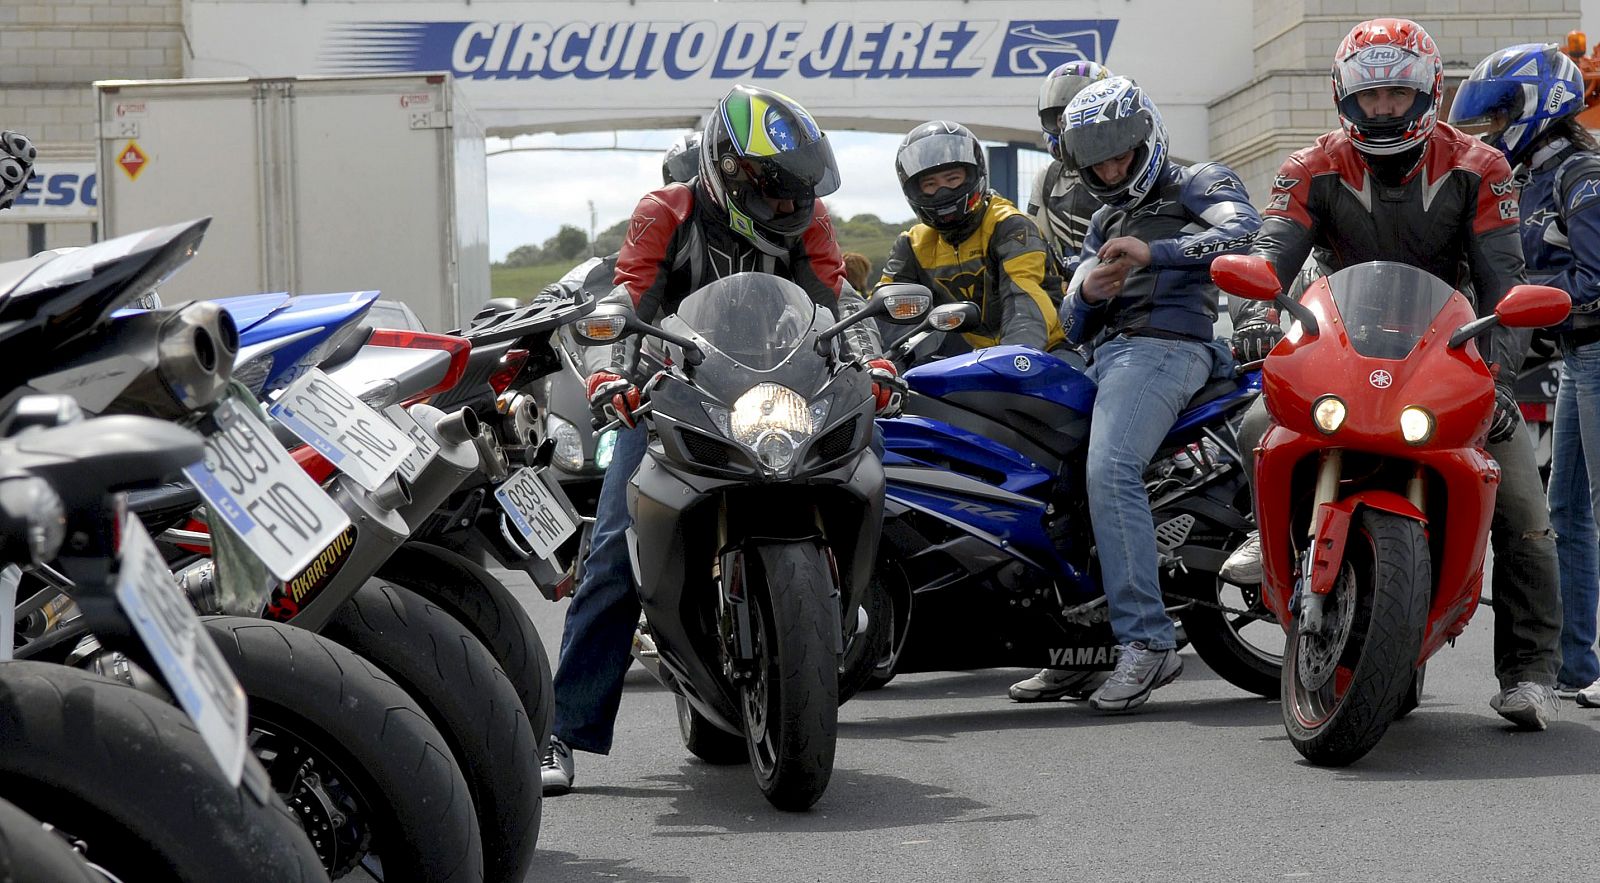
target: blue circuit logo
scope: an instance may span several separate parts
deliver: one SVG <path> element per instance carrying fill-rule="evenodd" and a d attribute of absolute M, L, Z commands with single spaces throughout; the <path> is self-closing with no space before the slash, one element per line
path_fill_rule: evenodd
<path fill-rule="evenodd" d="M 1102 62 L 1106 59 L 1117 24 L 1115 19 L 1099 20 L 1052 20 L 1012 21 L 1007 26 L 996 57 L 994 76 L 1040 77 L 1061 64 L 1073 61 L 1089 61 Z"/>

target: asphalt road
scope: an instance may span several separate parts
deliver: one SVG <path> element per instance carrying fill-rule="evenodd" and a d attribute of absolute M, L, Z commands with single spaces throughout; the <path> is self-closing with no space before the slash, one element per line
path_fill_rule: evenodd
<path fill-rule="evenodd" d="M 1008 670 L 902 676 L 880 692 L 864 694 L 842 708 L 835 770 L 828 792 L 809 813 L 785 814 L 768 806 L 745 767 L 710 767 L 690 757 L 679 742 L 672 697 L 640 668 L 630 671 L 611 756 L 578 754 L 576 791 L 547 801 L 538 857 L 528 881 L 818 881 L 1301 880 L 1451 881 L 1593 879 L 1600 849 L 1600 713 L 1563 703 L 1562 716 L 1546 733 L 1518 733 L 1489 709 L 1491 611 L 1484 607 L 1458 645 L 1433 658 L 1421 708 L 1393 726 L 1377 749 L 1350 769 L 1318 769 L 1304 762 L 1284 737 L 1278 702 L 1250 697 L 1216 677 L 1190 650 L 1183 653 L 1185 673 L 1137 715 L 1100 717 L 1080 703 L 1012 704 L 1005 687 L 1024 673 Z M 546 603 L 526 582 L 510 578 L 555 658 L 566 605 Z"/>

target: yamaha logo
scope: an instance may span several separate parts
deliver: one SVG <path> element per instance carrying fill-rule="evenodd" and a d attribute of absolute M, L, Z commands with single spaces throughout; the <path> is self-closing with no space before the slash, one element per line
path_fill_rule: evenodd
<path fill-rule="evenodd" d="M 1014 366 L 1018 372 L 1028 372 L 1031 367 L 1031 362 L 1029 358 L 1025 356 L 1019 355 L 1014 358 Z"/>
<path fill-rule="evenodd" d="M 1372 386 L 1379 389 L 1385 389 L 1391 386 L 1393 382 L 1393 377 L 1387 370 L 1379 369 L 1373 371 L 1369 376 L 1369 381 Z"/>

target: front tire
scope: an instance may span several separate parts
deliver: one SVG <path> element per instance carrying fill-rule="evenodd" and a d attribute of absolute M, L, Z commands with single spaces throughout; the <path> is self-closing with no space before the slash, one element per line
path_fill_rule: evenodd
<path fill-rule="evenodd" d="M 753 680 L 741 687 L 741 705 L 748 753 L 759 787 L 772 806 L 788 811 L 808 810 L 821 797 L 831 777 L 836 745 L 838 706 L 838 657 L 830 627 L 838 618 L 828 605 L 837 603 L 827 561 L 821 549 L 809 542 L 758 546 L 764 580 L 758 584 L 747 584 L 755 642 L 756 671 Z"/>
<path fill-rule="evenodd" d="M 1302 634 L 1298 618 L 1289 637 L 1282 678 L 1282 706 L 1286 730 L 1296 749 L 1312 763 L 1323 766 L 1345 766 L 1361 758 L 1376 745 L 1398 713 L 1414 678 L 1426 621 L 1431 583 L 1431 560 L 1423 527 L 1417 521 L 1377 510 L 1363 509 L 1354 523 L 1340 574 L 1326 601 L 1324 617 L 1333 634 L 1326 636 Z"/>

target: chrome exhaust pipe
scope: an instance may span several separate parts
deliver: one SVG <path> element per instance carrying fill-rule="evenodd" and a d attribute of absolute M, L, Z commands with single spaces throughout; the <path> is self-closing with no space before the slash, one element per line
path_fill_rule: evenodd
<path fill-rule="evenodd" d="M 473 443 L 479 453 L 481 468 L 490 481 L 496 483 L 504 481 L 509 475 L 509 462 L 503 450 L 491 431 L 480 431 L 473 439 Z"/>
<path fill-rule="evenodd" d="M 434 427 L 439 439 L 451 445 L 460 445 L 476 439 L 481 430 L 481 422 L 471 408 L 464 408 L 440 418 Z"/>
<path fill-rule="evenodd" d="M 378 505 L 391 510 L 397 510 L 412 503 L 412 496 L 410 484 L 400 475 L 396 473 L 382 483 L 376 491 L 372 492 L 372 498 Z"/>
<path fill-rule="evenodd" d="M 179 307 L 151 311 L 117 319 L 103 333 L 86 341 L 76 358 L 66 359 L 55 373 L 33 379 L 29 385 L 38 391 L 71 395 L 84 410 L 97 414 L 130 413 L 177 420 L 220 399 L 227 387 L 238 351 L 238 332 L 229 314 L 213 302 L 196 302 Z M 114 358 L 138 363 L 112 372 L 103 368 Z"/>
<path fill-rule="evenodd" d="M 239 347 L 238 331 L 229 313 L 214 302 L 194 302 L 178 308 L 175 314 L 163 322 L 157 340 L 157 372 L 174 400 L 189 410 L 210 404 L 220 397 L 230 378 Z"/>

